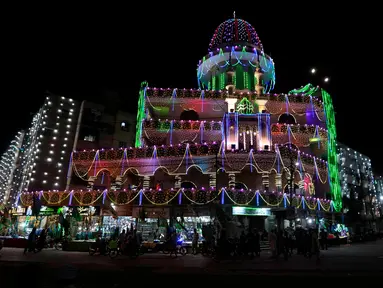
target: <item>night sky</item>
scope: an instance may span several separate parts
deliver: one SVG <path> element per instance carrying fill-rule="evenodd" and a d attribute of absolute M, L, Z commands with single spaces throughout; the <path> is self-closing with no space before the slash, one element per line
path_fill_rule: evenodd
<path fill-rule="evenodd" d="M 378 10 L 373 7 L 347 7 L 347 12 L 331 7 L 302 8 L 289 6 L 283 7 L 272 4 L 250 7 L 221 4 L 217 8 L 189 7 L 176 11 L 174 7 L 154 7 L 144 2 L 134 9 L 116 7 L 112 10 L 101 7 L 95 8 L 91 7 L 77 12 L 56 9 L 49 12 L 28 13 L 31 11 L 9 12 L 7 16 L 10 29 L 3 29 L 2 44 L 2 83 L 3 112 L 1 116 L 3 132 L 0 143 L 1 150 L 5 149 L 14 135 L 19 129 L 28 127 L 31 117 L 42 103 L 46 91 L 80 100 L 86 99 L 96 102 L 106 102 L 103 91 L 110 90 L 118 92 L 126 110 L 135 112 L 137 108 L 137 98 L 140 82 L 146 79 L 151 87 L 176 88 L 197 88 L 196 69 L 198 61 L 207 53 L 210 40 L 219 24 L 232 16 L 235 9 L 237 18 L 244 19 L 254 26 L 263 44 L 265 52 L 274 59 L 276 70 L 276 82 L 275 93 L 285 93 L 308 83 L 324 86 L 333 97 L 338 131 L 338 140 L 372 158 L 374 171 L 383 172 L 382 153 L 372 143 L 382 136 L 378 134 L 378 117 L 382 110 L 383 98 L 376 84 L 382 81 L 374 71 L 378 69 L 376 61 L 380 59 L 379 40 L 376 36 L 379 18 L 374 17 Z M 314 78 L 310 73 L 312 66 L 319 71 Z M 324 76 L 331 78 L 328 84 L 323 83 Z"/>

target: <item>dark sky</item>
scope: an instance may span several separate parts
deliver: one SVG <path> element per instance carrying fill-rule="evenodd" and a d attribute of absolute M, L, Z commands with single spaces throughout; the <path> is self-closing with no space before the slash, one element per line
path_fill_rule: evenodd
<path fill-rule="evenodd" d="M 322 86 L 325 75 L 331 78 L 330 82 L 324 85 L 333 97 L 335 106 L 339 140 L 372 158 L 374 169 L 383 173 L 382 154 L 372 143 L 382 136 L 378 117 L 382 110 L 383 96 L 379 92 L 381 79 L 379 70 L 381 59 L 379 22 L 378 7 L 342 7 L 338 9 L 320 2 L 321 6 L 308 7 L 287 5 L 283 7 L 270 2 L 266 5 L 250 7 L 239 1 L 237 7 L 222 3 L 210 8 L 201 6 L 180 8 L 159 6 L 155 7 L 144 2 L 134 9 L 123 7 L 96 7 L 78 8 L 65 11 L 58 7 L 51 11 L 45 6 L 44 10 L 7 12 L 8 29 L 2 28 L 2 94 L 4 112 L 1 116 L 3 132 L 0 143 L 2 151 L 18 130 L 27 126 L 31 118 L 30 112 L 36 112 L 43 100 L 45 90 L 79 100 L 106 101 L 101 92 L 107 89 L 118 91 L 128 110 L 135 112 L 140 81 L 147 80 L 152 87 L 197 88 L 196 64 L 207 52 L 209 41 L 219 24 L 232 16 L 234 9 L 237 16 L 251 23 L 255 28 L 263 44 L 265 52 L 274 59 L 276 70 L 276 93 L 287 92 L 310 82 Z M 318 76 L 314 79 L 309 72 L 312 67 L 318 68 Z"/>

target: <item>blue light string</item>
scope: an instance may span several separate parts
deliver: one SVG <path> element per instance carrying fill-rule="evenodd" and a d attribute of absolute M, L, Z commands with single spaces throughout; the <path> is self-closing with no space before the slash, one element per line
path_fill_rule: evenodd
<path fill-rule="evenodd" d="M 256 194 L 256 205 L 259 206 L 259 191 L 257 191 Z"/>

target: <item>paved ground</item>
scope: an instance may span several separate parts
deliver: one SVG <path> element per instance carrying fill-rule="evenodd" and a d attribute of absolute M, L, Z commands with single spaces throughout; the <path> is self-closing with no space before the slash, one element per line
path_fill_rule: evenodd
<path fill-rule="evenodd" d="M 106 256 L 89 256 L 88 253 L 59 251 L 55 250 L 45 250 L 39 253 L 23 255 L 22 250 L 14 248 L 5 248 L 1 251 L 0 264 L 0 279 L 10 279 L 15 276 L 18 281 L 13 281 L 9 287 L 18 287 L 27 280 L 42 274 L 45 275 L 43 281 L 47 282 L 43 287 L 51 287 L 50 284 L 72 271 L 90 285 L 89 278 L 102 279 L 109 278 L 120 279 L 120 275 L 127 277 L 142 275 L 145 280 L 150 280 L 151 276 L 190 275 L 218 275 L 235 276 L 258 275 L 258 277 L 267 276 L 337 276 L 375 276 L 383 272 L 383 241 L 337 247 L 322 252 L 322 259 L 318 262 L 314 259 L 310 260 L 298 255 L 294 255 L 287 261 L 281 259 L 272 261 L 268 253 L 264 252 L 261 257 L 254 260 L 240 259 L 233 261 L 225 261 L 221 263 L 216 263 L 209 258 L 198 255 L 192 255 L 180 256 L 174 259 L 164 254 L 145 254 L 134 261 L 120 256 L 115 259 L 111 259 Z"/>

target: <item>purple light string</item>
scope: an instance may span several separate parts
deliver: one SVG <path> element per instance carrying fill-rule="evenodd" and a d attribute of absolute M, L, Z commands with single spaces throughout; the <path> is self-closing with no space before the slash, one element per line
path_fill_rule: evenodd
<path fill-rule="evenodd" d="M 189 151 L 189 142 L 186 147 L 185 155 L 186 167 L 186 172 L 188 169 L 188 165 Z"/>
<path fill-rule="evenodd" d="M 95 157 L 95 162 L 94 173 L 94 177 L 98 176 L 97 175 L 97 164 L 99 151 L 97 151 Z"/>
<path fill-rule="evenodd" d="M 225 190 L 223 187 L 221 190 L 221 205 L 224 205 L 225 204 L 225 200 L 224 202 L 225 198 Z"/>
<path fill-rule="evenodd" d="M 289 102 L 288 97 L 289 96 L 285 95 L 285 100 L 286 110 L 286 114 L 289 114 Z"/>
<path fill-rule="evenodd" d="M 151 160 L 152 161 L 157 159 L 157 149 L 155 145 L 154 147 Z M 153 164 L 153 161 L 152 164 L 153 170 L 153 174 L 155 173 L 157 165 Z"/>
<path fill-rule="evenodd" d="M 311 94 L 309 97 L 310 97 L 311 112 L 312 117 L 314 117 L 315 110 L 314 107 L 312 99 L 312 98 Z"/>
<path fill-rule="evenodd" d="M 256 191 L 256 205 L 259 206 L 259 191 Z"/>
<path fill-rule="evenodd" d="M 174 120 L 171 120 L 170 127 L 170 145 L 172 145 L 173 135 L 173 130 Z"/>
<path fill-rule="evenodd" d="M 70 193 L 69 199 L 69 203 L 68 203 L 70 207 L 72 204 L 73 195 L 74 191 L 72 190 Z"/>
<path fill-rule="evenodd" d="M 203 144 L 203 140 L 204 136 L 203 138 L 204 132 L 204 123 L 205 122 L 201 121 L 200 126 L 200 143 Z"/>
<path fill-rule="evenodd" d="M 139 206 L 142 206 L 143 194 L 144 193 L 142 188 L 139 193 L 140 193 L 139 198 Z"/>
<path fill-rule="evenodd" d="M 124 152 L 122 164 L 120 176 L 122 176 L 125 169 L 124 170 L 125 166 L 125 162 L 127 158 L 127 150 L 125 147 Z"/>
<path fill-rule="evenodd" d="M 176 91 L 177 91 L 176 87 L 174 90 L 173 88 L 172 99 L 172 111 L 174 111 L 174 101 L 176 97 L 177 93 Z"/>
<path fill-rule="evenodd" d="M 319 179 L 319 175 L 316 161 L 316 157 L 315 156 L 313 157 L 315 169 L 316 178 L 317 182 Z"/>
<path fill-rule="evenodd" d="M 71 152 L 70 157 L 70 159 L 67 172 L 67 179 L 69 178 L 69 174 L 71 170 L 72 169 L 73 169 L 72 163 L 73 159 L 73 152 Z"/>
<path fill-rule="evenodd" d="M 105 202 L 107 194 L 107 190 L 106 188 L 103 192 L 103 196 L 102 203 L 105 204 Z"/>
<path fill-rule="evenodd" d="M 182 195 L 183 189 L 180 189 L 178 199 L 178 204 L 181 205 L 182 203 Z"/>
<path fill-rule="evenodd" d="M 250 160 L 250 168 L 252 174 L 253 171 L 253 149 L 251 149 L 249 154 Z"/>
<path fill-rule="evenodd" d="M 202 101 L 201 106 L 201 112 L 204 112 L 204 100 L 205 92 L 203 89 L 201 92 L 201 97 Z"/>

